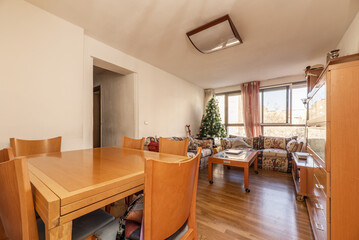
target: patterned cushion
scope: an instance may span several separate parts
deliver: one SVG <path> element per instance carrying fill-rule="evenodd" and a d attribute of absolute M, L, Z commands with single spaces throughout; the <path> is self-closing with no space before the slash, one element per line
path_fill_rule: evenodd
<path fill-rule="evenodd" d="M 259 139 L 259 149 L 267 149 L 272 148 L 281 149 L 285 150 L 286 148 L 287 142 L 291 140 L 292 138 L 274 137 L 264 136 L 260 136 Z"/>
<path fill-rule="evenodd" d="M 213 144 L 212 140 L 208 139 L 209 140 L 204 140 L 194 139 L 194 142 L 199 145 L 197 146 L 202 148 L 203 149 L 207 149 L 205 148 L 211 149 L 213 148 Z"/>
<path fill-rule="evenodd" d="M 262 169 L 269 170 L 284 172 L 287 172 L 288 170 L 288 162 L 287 158 L 277 157 L 263 157 L 262 162 Z"/>
<path fill-rule="evenodd" d="M 299 143 L 295 140 L 293 139 L 288 142 L 286 147 L 287 151 L 291 153 L 297 151 L 297 149 L 299 145 Z"/>
<path fill-rule="evenodd" d="M 223 150 L 230 149 L 231 147 L 231 142 L 229 138 L 223 138 L 221 141 L 221 145 Z"/>
<path fill-rule="evenodd" d="M 250 148 L 251 146 L 245 142 L 243 138 L 237 137 L 239 138 L 231 138 L 229 139 L 231 143 L 231 148 L 234 149 Z"/>
<path fill-rule="evenodd" d="M 202 159 L 203 157 L 207 157 L 212 155 L 212 150 L 210 149 L 202 149 L 201 154 Z"/>
<path fill-rule="evenodd" d="M 278 149 L 263 149 L 262 151 L 263 157 L 280 157 L 287 158 L 287 152 L 286 150 Z"/>
<path fill-rule="evenodd" d="M 150 142 L 147 147 L 148 147 L 148 150 L 151 151 L 155 152 L 159 152 L 159 142 Z"/>
<path fill-rule="evenodd" d="M 189 137 L 189 143 L 188 150 L 197 150 L 198 146 L 198 144 L 199 143 L 195 142 L 195 139 L 191 137 Z"/>

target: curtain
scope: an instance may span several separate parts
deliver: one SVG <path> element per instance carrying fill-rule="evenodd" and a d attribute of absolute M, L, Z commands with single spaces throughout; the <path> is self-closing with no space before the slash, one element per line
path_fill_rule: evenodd
<path fill-rule="evenodd" d="M 249 83 L 245 83 L 241 85 L 241 91 L 243 106 L 243 111 L 244 125 L 247 138 L 248 137 L 257 137 L 261 134 L 260 113 L 259 90 L 260 86 L 260 82 L 251 82 Z"/>
<path fill-rule="evenodd" d="M 214 93 L 214 89 L 205 89 L 204 92 L 204 113 L 206 108 L 206 107 L 209 100 L 213 97 Z"/>

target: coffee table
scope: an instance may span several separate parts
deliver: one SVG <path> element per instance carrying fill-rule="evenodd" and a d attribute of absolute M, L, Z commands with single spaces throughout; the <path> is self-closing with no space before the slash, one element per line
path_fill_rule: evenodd
<path fill-rule="evenodd" d="M 242 150 L 241 154 L 236 155 L 232 154 L 226 154 L 227 150 L 225 150 L 213 155 L 213 156 L 209 157 L 208 162 L 208 179 L 210 184 L 213 184 L 213 164 L 220 164 L 229 166 L 240 167 L 244 168 L 244 187 L 246 192 L 250 192 L 249 185 L 249 168 L 254 162 L 254 169 L 256 174 L 258 174 L 257 161 L 257 151 L 246 150 Z"/>

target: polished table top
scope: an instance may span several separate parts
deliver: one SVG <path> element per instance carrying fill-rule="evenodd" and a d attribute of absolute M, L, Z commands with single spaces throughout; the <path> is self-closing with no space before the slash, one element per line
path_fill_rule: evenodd
<path fill-rule="evenodd" d="M 81 198 L 87 197 L 109 189 L 117 187 L 132 181 L 144 182 L 144 171 L 145 159 L 153 159 L 163 161 L 175 162 L 190 159 L 187 157 L 167 154 L 154 152 L 129 149 L 118 147 L 106 147 L 102 148 L 89 149 L 29 156 L 28 158 L 29 170 L 61 199 L 61 206 L 68 204 Z"/>

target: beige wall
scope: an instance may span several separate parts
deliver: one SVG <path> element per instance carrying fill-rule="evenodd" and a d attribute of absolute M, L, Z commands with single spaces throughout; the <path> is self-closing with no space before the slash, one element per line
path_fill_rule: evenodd
<path fill-rule="evenodd" d="M 32 139 L 47 138 L 62 135 L 64 139 L 63 144 L 63 149 L 73 149 L 82 147 L 83 141 L 82 123 L 83 119 L 82 108 L 83 50 L 83 29 L 70 24 L 26 2 L 14 0 L 1 0 L 0 5 L 0 51 L 1 55 L 0 62 L 0 107 L 1 111 L 0 118 L 0 148 L 9 146 L 9 137 Z"/>
<path fill-rule="evenodd" d="M 135 130 L 135 137 L 158 136 L 186 136 L 185 125 L 190 124 L 193 133 L 197 133 L 199 128 L 201 118 L 203 111 L 203 105 L 204 93 L 203 89 L 192 84 L 151 65 L 110 47 L 99 41 L 88 36 L 85 36 L 85 76 L 84 83 L 85 91 L 84 95 L 85 113 L 84 119 L 91 120 L 84 125 L 84 133 L 89 136 L 86 139 L 92 138 L 92 102 L 88 100 L 92 95 L 87 93 L 92 89 L 92 64 L 94 58 L 119 66 L 125 70 L 136 73 L 135 90 L 135 112 L 135 121 L 138 121 L 138 130 Z"/>
<path fill-rule="evenodd" d="M 134 89 L 135 83 L 134 74 L 130 74 L 125 76 L 111 72 L 105 72 L 94 76 L 94 86 L 101 86 L 101 115 L 102 129 L 101 127 L 102 143 L 102 147 L 111 146 L 122 146 L 122 136 L 135 137 L 135 111 L 134 113 L 135 106 Z"/>
<path fill-rule="evenodd" d="M 349 27 L 340 41 L 337 47 L 338 48 L 340 49 L 340 56 L 343 56 L 352 54 L 359 53 L 359 12 L 358 12 L 355 17 L 353 21 Z"/>
<path fill-rule="evenodd" d="M 303 74 L 296 75 L 290 76 L 281 77 L 273 79 L 265 80 L 266 81 L 261 81 L 261 87 L 265 87 L 277 85 L 286 84 L 290 83 L 301 82 L 305 81 L 304 71 L 303 69 Z M 222 93 L 236 91 L 240 91 L 240 85 L 236 85 L 232 86 L 214 89 L 216 94 Z"/>
<path fill-rule="evenodd" d="M 0 5 L 0 50 L 1 54 L 0 63 L 0 82 L 1 86 L 0 103 L 1 112 L 0 119 L 0 148 L 9 146 L 9 138 L 14 137 L 30 139 L 48 138 L 59 135 L 63 136 L 63 150 L 86 148 L 92 147 L 92 123 L 93 61 L 94 57 L 101 59 L 135 73 L 134 92 L 134 108 L 135 136 L 161 135 L 165 136 L 180 135 L 185 135 L 185 124 L 191 124 L 193 133 L 198 130 L 203 110 L 203 89 L 170 74 L 149 64 L 125 54 L 84 34 L 84 30 L 28 3 L 21 0 L 1 0 Z M 143 124 L 147 121 L 148 125 Z"/>

